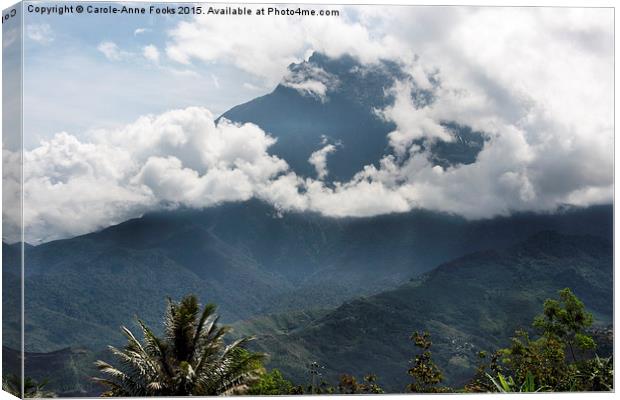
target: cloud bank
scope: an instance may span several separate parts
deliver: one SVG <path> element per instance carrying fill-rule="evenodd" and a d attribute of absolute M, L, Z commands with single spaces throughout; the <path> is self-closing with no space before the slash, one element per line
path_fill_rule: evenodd
<path fill-rule="evenodd" d="M 51 140 L 42 142 L 40 146 L 24 153 L 24 221 L 29 241 L 37 242 L 84 233 L 140 215 L 147 211 L 184 205 L 192 207 L 207 207 L 221 202 L 246 200 L 256 195 L 263 186 L 268 186 L 273 177 L 288 169 L 284 161 L 268 154 L 267 149 L 276 141 L 253 124 L 236 125 L 224 120 L 216 125 L 210 112 L 206 109 L 190 107 L 186 109 L 167 112 L 157 116 L 146 116 L 119 130 L 94 132 L 92 141 L 84 142 L 65 132 L 56 134 Z M 9 174 L 6 179 L 17 180 Z"/>
<path fill-rule="evenodd" d="M 260 198 L 282 211 L 314 211 L 330 217 L 364 217 L 419 208 L 456 214 L 469 218 L 486 218 L 521 211 L 553 211 L 566 204 L 584 206 L 613 201 L 613 13 L 598 9 L 404 8 L 392 9 L 367 7 L 356 9 L 356 19 L 258 19 L 250 26 L 240 19 L 200 19 L 182 22 L 171 33 L 165 54 L 180 63 L 224 61 L 263 78 L 267 84 L 277 82 L 286 75 L 286 67 L 313 49 L 334 57 L 349 53 L 367 65 L 384 58 L 397 62 L 407 74 L 385 93 L 395 100 L 389 106 L 375 110 L 377 117 L 393 123 L 397 128 L 388 135 L 389 147 L 377 166 L 365 166 L 349 182 L 326 182 L 333 145 L 322 143 L 309 160 L 316 168 L 317 178 L 299 176 L 281 159 L 268 152 L 277 140 L 254 124 L 234 124 L 224 120 L 217 124 L 208 109 L 194 107 L 143 117 L 119 130 L 95 131 L 87 142 L 65 132 L 25 153 L 24 188 L 27 241 L 38 242 L 85 233 L 155 210 L 180 206 L 207 207 L 225 202 Z M 475 163 L 445 168 L 435 164 L 426 149 L 415 143 L 458 140 L 442 124 L 448 121 L 483 132 L 487 139 Z M 284 83 L 323 102 L 334 77 L 320 71 L 288 75 Z M 110 58 L 122 57 L 117 47 L 102 44 L 100 51 Z M 423 90 L 424 100 L 415 96 Z"/>
<path fill-rule="evenodd" d="M 331 18 L 277 18 L 244 16 L 235 18 L 214 18 L 204 15 L 181 23 L 169 33 L 170 39 L 166 51 L 169 58 L 183 64 L 189 64 L 196 61 L 207 63 L 217 62 L 227 63 L 264 79 L 267 85 L 277 84 L 285 74 L 289 65 L 300 61 L 313 51 L 319 51 L 331 57 L 336 57 L 346 54 L 355 55 L 364 63 L 375 62 L 381 58 L 389 58 L 398 50 L 408 53 L 407 49 L 388 34 L 375 39 L 366 27 L 347 14 L 342 7 L 334 7 L 340 9 L 342 16 Z"/>

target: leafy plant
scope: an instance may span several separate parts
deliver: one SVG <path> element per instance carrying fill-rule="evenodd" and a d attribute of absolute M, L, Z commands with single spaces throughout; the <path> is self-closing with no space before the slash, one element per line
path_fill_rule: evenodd
<path fill-rule="evenodd" d="M 494 385 L 498 392 L 504 393 L 519 392 L 538 392 L 544 389 L 544 387 L 537 387 L 535 381 L 534 377 L 531 373 L 527 373 L 526 377 L 524 381 L 521 385 L 516 384 L 512 376 L 506 377 L 500 373 L 497 374 L 497 379 L 488 374 L 486 375 L 489 379 Z"/>
<path fill-rule="evenodd" d="M 490 379 L 489 371 L 495 374 L 501 374 L 503 370 L 498 361 L 501 355 L 501 351 L 497 351 L 492 354 L 489 361 L 487 363 L 487 352 L 479 350 L 478 355 L 480 362 L 472 379 L 465 385 L 464 390 L 466 392 L 474 393 L 489 392 L 495 391 L 496 385 Z"/>
<path fill-rule="evenodd" d="M 586 333 L 586 329 L 590 327 L 593 322 L 593 318 L 592 314 L 586 311 L 583 302 L 575 296 L 568 287 L 559 291 L 560 300 L 550 299 L 545 300 L 543 313 L 535 318 L 533 326 L 541 332 L 543 336 L 550 338 L 555 338 L 565 343 L 569 350 L 573 361 L 577 361 L 577 350 L 583 351 L 595 349 L 596 345 L 593 338 Z"/>
<path fill-rule="evenodd" d="M 524 331 L 517 331 L 515 336 L 511 339 L 511 343 L 510 347 L 500 350 L 505 371 L 511 374 L 515 381 L 520 384 L 526 381 L 528 375 L 533 376 L 536 382 L 550 390 L 557 390 L 562 385 L 564 378 L 568 372 L 568 367 L 564 350 L 565 344 L 557 338 L 544 336 L 537 339 L 531 339 L 529 334 Z"/>
<path fill-rule="evenodd" d="M 575 383 L 573 386 L 575 390 L 592 391 L 613 391 L 613 357 L 601 358 L 596 354 L 594 358 L 577 364 L 575 374 Z"/>
<path fill-rule="evenodd" d="M 213 303 L 206 305 L 201 314 L 197 298 L 192 295 L 184 298 L 178 303 L 169 299 L 164 321 L 164 338 L 159 338 L 141 320 L 137 320 L 143 335 L 143 342 L 139 341 L 129 329 L 122 327 L 123 332 L 127 338 L 127 344 L 122 351 L 110 345 L 109 350 L 118 361 L 117 367 L 100 360 L 95 363 L 98 368 L 107 378 L 93 378 L 109 388 L 103 396 L 171 396 L 236 394 L 246 392 L 249 386 L 258 380 L 262 366 L 264 355 L 247 351 L 242 346 L 252 338 L 245 337 L 226 346 L 224 338 L 231 328 L 217 325 L 218 319 Z"/>
<path fill-rule="evenodd" d="M 54 392 L 46 390 L 45 387 L 48 383 L 47 381 L 38 382 L 30 377 L 26 377 L 24 381 L 24 398 L 48 398 L 57 397 Z M 22 385 L 20 377 L 12 374 L 3 375 L 2 382 L 2 389 L 19 398 L 22 398 Z"/>
<path fill-rule="evenodd" d="M 355 376 L 348 374 L 342 374 L 339 378 L 338 384 L 334 385 L 322 379 L 318 384 L 316 382 L 305 387 L 301 386 L 294 386 L 289 394 L 380 394 L 385 393 L 383 389 L 377 382 L 377 377 L 373 374 L 366 375 L 360 383 Z"/>
<path fill-rule="evenodd" d="M 432 345 L 429 332 L 420 333 L 415 331 L 410 340 L 414 341 L 416 347 L 418 347 L 422 350 L 421 354 L 416 356 L 412 367 L 408 370 L 408 374 L 413 378 L 413 383 L 408 385 L 408 390 L 412 392 L 421 393 L 439 393 L 451 391 L 448 387 L 439 386 L 443 379 L 442 373 L 432 359 L 432 355 L 430 349 Z"/>
<path fill-rule="evenodd" d="M 586 352 L 596 349 L 596 342 L 586 331 L 593 323 L 593 316 L 586 311 L 583 303 L 574 294 L 567 288 L 559 291 L 559 300 L 549 298 L 544 302 L 543 313 L 535 318 L 533 324 L 541 336 L 533 340 L 526 331 L 517 331 L 515 337 L 512 338 L 510 347 L 500 350 L 501 360 L 506 374 L 496 372 L 495 377 L 487 373 L 487 378 L 493 383 L 494 389 L 501 392 L 516 391 L 590 391 L 612 390 L 613 385 L 613 363 L 608 359 L 600 359 L 597 355 L 592 359 L 584 359 Z"/>
<path fill-rule="evenodd" d="M 294 385 L 283 377 L 281 373 L 278 369 L 275 369 L 270 372 L 261 374 L 257 382 L 250 387 L 247 394 L 252 395 L 283 395 L 294 394 Z"/>
<path fill-rule="evenodd" d="M 343 394 L 381 394 L 385 392 L 377 382 L 377 377 L 373 374 L 371 374 L 364 376 L 362 384 L 358 382 L 355 376 L 345 374 L 340 376 L 338 387 L 338 393 Z"/>

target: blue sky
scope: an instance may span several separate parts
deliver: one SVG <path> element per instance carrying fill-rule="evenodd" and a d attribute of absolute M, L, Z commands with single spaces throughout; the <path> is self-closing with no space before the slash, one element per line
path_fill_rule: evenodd
<path fill-rule="evenodd" d="M 24 85 L 25 103 L 25 146 L 32 149 L 39 141 L 61 131 L 66 131 L 81 137 L 93 129 L 116 127 L 133 121 L 142 115 L 191 106 L 204 106 L 219 115 L 231 107 L 270 91 L 274 87 L 265 85 L 254 77 L 229 65 L 197 62 L 185 66 L 167 58 L 165 52 L 168 31 L 187 18 L 177 15 L 173 17 L 144 15 L 119 16 L 76 14 L 44 16 L 26 12 Z M 117 59 L 109 59 L 98 47 L 107 42 L 116 44 L 118 51 Z M 160 54 L 159 63 L 146 59 L 143 53 L 146 46 L 155 46 Z"/>

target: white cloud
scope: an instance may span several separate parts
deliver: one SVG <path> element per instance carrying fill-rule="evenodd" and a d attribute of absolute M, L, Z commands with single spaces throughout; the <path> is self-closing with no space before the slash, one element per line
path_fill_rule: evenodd
<path fill-rule="evenodd" d="M 26 34 L 29 39 L 34 41 L 40 44 L 47 44 L 51 43 L 54 39 L 54 35 L 52 30 L 49 24 L 28 24 L 26 27 Z"/>
<path fill-rule="evenodd" d="M 134 182 L 148 187 L 154 197 L 160 202 L 175 204 L 182 204 L 198 208 L 216 204 L 223 201 L 236 201 L 247 200 L 254 195 L 252 183 L 248 177 L 240 169 L 217 168 L 211 169 L 202 175 L 192 169 L 183 167 L 181 160 L 174 157 L 150 157 L 135 178 Z"/>
<path fill-rule="evenodd" d="M 120 222 L 139 214 L 148 208 L 150 200 L 147 192 L 140 188 L 127 184 L 127 177 L 138 167 L 126 151 L 99 144 L 82 143 L 69 134 L 59 133 L 51 140 L 42 142 L 38 148 L 24 153 L 24 224 L 27 228 L 27 240 L 33 242 L 43 241 L 86 233 L 103 226 Z"/>
<path fill-rule="evenodd" d="M 348 182 L 322 182 L 328 174 L 327 158 L 336 148 L 327 142 L 309 158 L 317 171 L 318 179 L 300 177 L 279 158 L 267 152 L 276 140 L 253 124 L 237 125 L 224 120 L 216 125 L 210 112 L 201 108 L 189 108 L 141 118 L 122 129 L 94 133 L 91 142 L 82 142 L 68 134 L 59 134 L 24 155 L 29 165 L 25 171 L 26 220 L 32 240 L 46 240 L 83 233 L 156 209 L 179 206 L 203 207 L 255 197 L 268 201 L 280 210 L 316 211 L 329 216 L 369 216 L 418 208 L 458 214 L 470 218 L 485 218 L 520 211 L 552 211 L 565 204 L 588 205 L 613 201 L 613 13 L 602 9 L 403 8 L 393 9 L 362 7 L 358 19 L 279 19 L 259 18 L 250 26 L 244 18 L 227 19 L 199 18 L 181 23 L 172 32 L 165 54 L 184 65 L 196 60 L 229 63 L 268 82 L 278 82 L 291 62 L 298 61 L 311 48 L 335 57 L 349 52 L 367 64 L 384 57 L 398 62 L 408 74 L 387 92 L 396 100 L 376 113 L 397 127 L 388 137 L 390 146 L 378 166 L 366 166 Z M 435 165 L 427 152 L 413 142 L 452 141 L 452 134 L 443 127 L 443 122 L 453 122 L 483 132 L 487 140 L 474 163 L 445 168 Z M 284 83 L 321 100 L 329 97 L 328 73 L 311 70 L 297 76 L 289 75 Z M 113 42 L 103 42 L 99 48 L 109 59 L 122 59 L 122 53 Z M 420 103 L 410 93 L 421 88 L 434 100 Z"/>
<path fill-rule="evenodd" d="M 405 197 L 387 187 L 382 183 L 377 181 L 361 180 L 337 185 L 333 188 L 329 188 L 316 181 L 308 181 L 307 194 L 310 209 L 318 211 L 325 215 L 335 217 L 345 217 L 350 216 L 359 217 L 372 216 L 386 213 L 405 212 L 411 210 L 411 205 Z"/>
<path fill-rule="evenodd" d="M 5 141 L 3 142 L 2 157 L 2 213 L 3 241 L 12 242 L 20 240 L 21 230 L 22 225 L 20 208 L 21 192 L 21 153 L 7 150 Z"/>
<path fill-rule="evenodd" d="M 99 44 L 97 48 L 108 60 L 113 61 L 118 61 L 125 57 L 126 53 L 120 50 L 120 49 L 116 43 L 109 41 L 104 41 Z"/>
<path fill-rule="evenodd" d="M 184 64 L 189 64 L 194 60 L 210 63 L 214 62 L 231 64 L 242 70 L 264 79 L 268 85 L 277 84 L 286 73 L 286 67 L 292 63 L 301 61 L 309 49 L 319 51 L 331 57 L 336 57 L 346 54 L 352 54 L 364 62 L 375 62 L 384 57 L 389 57 L 399 52 L 409 55 L 409 51 L 393 38 L 385 34 L 374 37 L 365 26 L 352 20 L 347 14 L 347 9 L 340 9 L 342 15 L 337 18 L 310 18 L 300 17 L 278 18 L 253 18 L 249 24 L 247 17 L 231 18 L 211 18 L 205 15 L 181 22 L 169 32 L 170 40 L 165 52 L 171 59 Z M 313 90 L 319 86 L 315 84 Z"/>
<path fill-rule="evenodd" d="M 247 18 L 243 17 L 235 18 L 218 18 L 198 17 L 193 20 L 180 22 L 176 28 L 170 32 L 171 40 L 166 49 L 167 56 L 178 63 L 189 64 L 194 59 L 206 62 L 224 62 L 233 64 L 243 70 L 264 78 L 269 78 L 273 83 L 277 82 L 284 73 L 288 65 L 298 59 L 294 55 L 303 41 L 299 27 L 289 31 L 290 23 L 285 19 L 255 18 L 249 23 Z"/>
<path fill-rule="evenodd" d="M 327 156 L 332 153 L 336 152 L 336 146 L 331 144 L 327 144 L 322 148 L 312 153 L 308 161 L 309 163 L 313 165 L 317 173 L 318 180 L 322 180 L 328 175 L 327 162 Z"/>
<path fill-rule="evenodd" d="M 395 102 L 377 113 L 397 126 L 388 136 L 393 155 L 384 156 L 378 168 L 367 166 L 349 182 L 326 186 L 317 181 L 305 181 L 303 207 L 333 216 L 366 216 L 420 208 L 458 214 L 470 218 L 484 218 L 521 211 L 552 211 L 564 204 L 581 205 L 608 203 L 613 200 L 613 51 L 611 38 L 613 30 L 611 13 L 600 10 L 579 10 L 491 9 L 474 9 L 450 15 L 451 25 L 431 39 L 423 35 L 394 35 L 420 50 L 424 57 L 392 58 L 402 63 L 410 76 L 391 89 Z M 433 163 L 428 153 L 412 143 L 417 140 L 452 141 L 452 135 L 441 124 L 445 122 L 454 122 L 485 133 L 487 141 L 473 164 L 455 166 L 445 169 Z M 434 101 L 418 104 L 410 95 L 415 87 L 430 92 Z M 382 27 L 398 25 L 395 21 L 411 24 L 411 13 L 389 16 Z"/>
<path fill-rule="evenodd" d="M 145 28 L 136 28 L 134 31 L 134 36 L 140 35 L 151 31 L 151 29 Z"/>
<path fill-rule="evenodd" d="M 268 154 L 267 150 L 276 141 L 253 124 L 237 125 L 224 120 L 216 125 L 210 112 L 202 108 L 188 108 L 169 112 L 156 116 L 146 116 L 118 130 L 92 132 L 92 141 L 84 142 L 67 133 L 58 133 L 50 140 L 41 142 L 40 146 L 24 153 L 24 222 L 27 227 L 27 241 L 37 242 L 81 234 L 135 217 L 150 210 L 181 205 L 204 208 L 225 201 L 244 200 L 256 195 L 258 188 L 269 184 L 270 180 L 289 168 L 284 161 Z"/>
<path fill-rule="evenodd" d="M 296 66 L 294 70 L 290 72 L 283 78 L 282 85 L 295 89 L 304 96 L 308 96 L 316 98 L 322 102 L 328 101 L 328 91 L 333 91 L 338 87 L 339 82 L 336 76 L 327 72 L 318 66 L 308 63 L 304 63 Z"/>
<path fill-rule="evenodd" d="M 415 105 L 412 97 L 413 85 L 409 82 L 398 82 L 391 91 L 395 99 L 394 104 L 378 112 L 381 117 L 396 124 L 398 129 L 390 133 L 388 136 L 390 144 L 394 149 L 397 155 L 402 157 L 409 149 L 414 141 L 417 139 L 425 138 L 431 141 L 440 140 L 448 142 L 452 140 L 451 134 L 441 125 L 442 121 L 436 118 L 432 115 L 433 107 L 425 105 L 419 107 Z"/>
<path fill-rule="evenodd" d="M 160 53 L 156 46 L 151 44 L 152 45 L 148 45 L 143 48 L 143 56 L 148 60 L 156 64 L 158 64 L 160 59 Z"/>

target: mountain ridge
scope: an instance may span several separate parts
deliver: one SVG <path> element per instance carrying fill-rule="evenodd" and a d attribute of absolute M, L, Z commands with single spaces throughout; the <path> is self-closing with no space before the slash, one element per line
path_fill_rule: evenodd
<path fill-rule="evenodd" d="M 74 335 L 83 329 L 78 325 L 61 326 L 45 315 L 44 310 L 65 315 L 71 320 L 102 324 L 108 331 L 130 321 L 136 313 L 151 323 L 158 322 L 160 306 L 167 296 L 179 297 L 191 292 L 209 301 L 218 303 L 225 320 L 230 322 L 268 313 L 336 306 L 345 300 L 386 290 L 427 271 L 434 266 L 473 251 L 510 245 L 540 230 L 551 229 L 566 233 L 592 234 L 607 238 L 612 238 L 611 207 L 596 207 L 547 215 L 527 214 L 484 221 L 467 221 L 462 218 L 417 211 L 404 214 L 361 219 L 334 219 L 300 213 L 276 217 L 269 205 L 256 201 L 224 205 L 215 209 L 175 211 L 151 214 L 90 234 L 26 248 L 26 302 L 27 332 L 34 333 L 26 347 L 31 351 L 48 351 L 71 345 L 86 345 L 85 340 L 96 334 Z M 11 251 L 3 252 L 5 287 L 13 280 Z M 91 345 L 106 345 L 109 339 L 100 337 Z M 17 305 L 6 299 L 6 309 Z M 71 335 L 63 334 L 71 326 Z M 118 334 L 112 341 L 121 340 Z"/>
<path fill-rule="evenodd" d="M 473 376 L 478 351 L 491 351 L 507 345 L 515 329 L 522 328 L 530 330 L 533 317 L 541 312 L 544 299 L 557 296 L 557 291 L 569 286 L 594 314 L 600 327 L 612 322 L 613 314 L 613 246 L 610 241 L 592 236 L 562 235 L 552 231 L 544 231 L 506 249 L 482 251 L 466 255 L 439 265 L 419 279 L 379 294 L 350 301 L 288 333 L 266 334 L 263 328 L 269 324 L 263 320 L 260 333 L 251 320 L 237 325 L 239 334 L 257 334 L 255 348 L 273 355 L 269 367 L 281 369 L 294 382 L 306 379 L 304 364 L 314 360 L 325 367 L 325 379 L 333 381 L 343 373 L 376 374 L 389 391 L 403 391 L 407 382 L 408 362 L 416 351 L 408 338 L 414 330 L 429 330 L 433 339 L 433 353 L 449 384 L 462 385 Z M 563 249 L 573 249 L 569 254 L 562 254 Z"/>

